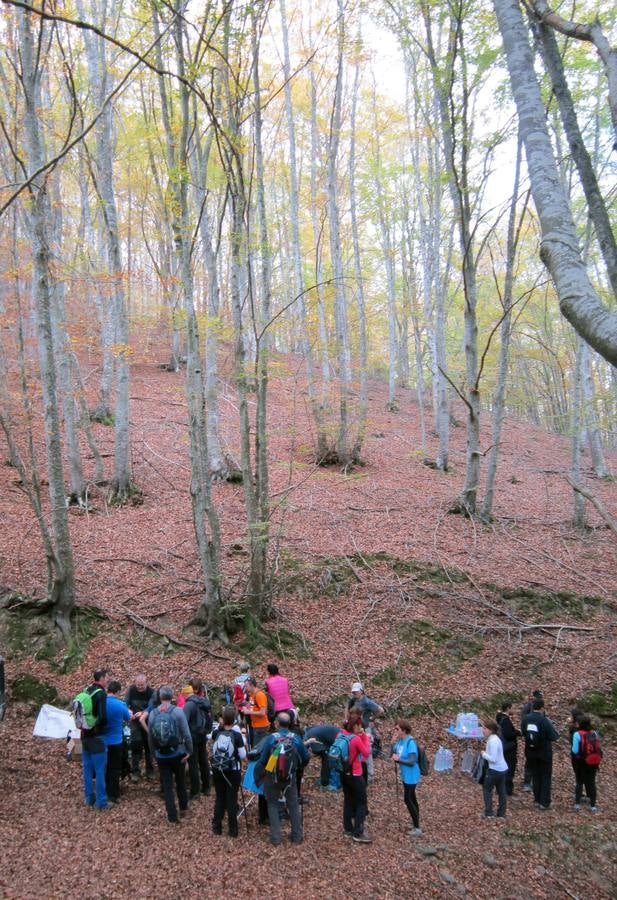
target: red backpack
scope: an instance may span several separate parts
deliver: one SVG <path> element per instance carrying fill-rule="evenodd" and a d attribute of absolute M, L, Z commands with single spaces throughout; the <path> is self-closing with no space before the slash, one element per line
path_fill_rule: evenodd
<path fill-rule="evenodd" d="M 600 764 L 603 757 L 603 753 L 599 736 L 596 731 L 579 731 L 580 742 L 579 757 L 586 765 L 592 766 L 596 766 Z"/>

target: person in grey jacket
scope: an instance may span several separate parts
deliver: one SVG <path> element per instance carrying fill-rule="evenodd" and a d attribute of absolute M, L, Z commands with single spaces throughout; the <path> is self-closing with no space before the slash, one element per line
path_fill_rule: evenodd
<path fill-rule="evenodd" d="M 159 691 L 160 705 L 151 711 L 148 720 L 149 742 L 152 754 L 157 760 L 168 820 L 172 824 L 179 824 L 179 819 L 185 815 L 188 804 L 188 800 L 185 782 L 185 764 L 193 750 L 192 738 L 184 712 L 172 704 L 173 691 L 170 686 L 162 686 Z M 161 746 L 159 735 L 164 724 L 171 737 L 166 746 Z M 176 807 L 173 786 L 174 778 L 179 807 L 179 814 Z M 157 719 L 161 720 L 157 727 Z M 160 719 L 165 715 L 165 720 Z"/>

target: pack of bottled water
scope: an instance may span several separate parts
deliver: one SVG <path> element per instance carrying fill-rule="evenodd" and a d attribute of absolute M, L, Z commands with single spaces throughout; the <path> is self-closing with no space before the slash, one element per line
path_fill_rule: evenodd
<path fill-rule="evenodd" d="M 483 735 L 482 727 L 480 725 L 478 717 L 475 713 L 468 713 L 464 712 L 458 714 L 455 722 L 454 733 L 458 738 L 481 738 Z"/>
<path fill-rule="evenodd" d="M 433 767 L 435 772 L 441 772 L 453 770 L 454 761 L 452 752 L 448 749 L 441 746 L 440 745 L 436 753 Z"/>

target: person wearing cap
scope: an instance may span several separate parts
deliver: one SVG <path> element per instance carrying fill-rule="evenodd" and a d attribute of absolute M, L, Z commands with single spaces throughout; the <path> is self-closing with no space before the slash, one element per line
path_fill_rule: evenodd
<path fill-rule="evenodd" d="M 362 726 L 370 736 L 372 746 L 373 737 L 370 732 L 371 722 L 371 717 L 384 716 L 384 710 L 380 705 L 368 697 L 361 682 L 354 682 L 351 686 L 351 696 L 348 702 L 347 710 L 356 709 L 361 713 Z M 371 752 L 365 762 L 366 775 L 368 782 L 372 781 L 374 770 L 374 763 L 372 754 Z"/>

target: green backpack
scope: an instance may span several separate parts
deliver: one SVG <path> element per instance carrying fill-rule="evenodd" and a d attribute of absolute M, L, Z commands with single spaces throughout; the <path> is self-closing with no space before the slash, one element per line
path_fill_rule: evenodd
<path fill-rule="evenodd" d="M 93 713 L 93 697 L 103 688 L 98 688 L 90 694 L 86 689 L 79 693 L 72 702 L 72 712 L 75 722 L 76 728 L 83 730 L 90 730 L 94 728 L 97 722 L 97 718 Z"/>

